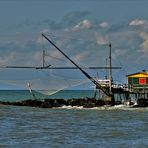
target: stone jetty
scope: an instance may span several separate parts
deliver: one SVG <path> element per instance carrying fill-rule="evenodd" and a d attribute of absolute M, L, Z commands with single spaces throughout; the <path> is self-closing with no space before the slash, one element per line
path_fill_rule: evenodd
<path fill-rule="evenodd" d="M 50 99 L 38 100 L 34 100 L 30 99 L 21 101 L 12 102 L 8 102 L 0 101 L 0 104 L 7 105 L 24 106 L 34 107 L 47 108 L 53 108 L 65 106 L 75 106 L 79 107 L 81 106 L 85 108 L 89 108 L 102 106 L 107 105 L 111 105 L 111 103 L 109 101 L 99 100 L 91 98 L 81 98 L 75 99 L 77 98 L 73 98 L 71 99 L 66 100 L 62 99 Z"/>
<path fill-rule="evenodd" d="M 98 107 L 108 105 L 112 106 L 112 103 L 110 101 L 94 99 L 95 98 L 73 98 L 71 99 L 66 100 L 64 99 L 47 99 L 41 100 L 37 99 L 35 100 L 29 99 L 21 101 L 11 102 L 7 101 L 0 101 L 0 104 L 2 105 L 6 105 L 23 106 L 33 107 L 48 108 L 56 108 L 64 106 L 70 106 L 88 108 Z M 139 99 L 138 98 L 136 106 L 135 104 L 134 106 L 132 102 L 131 105 L 130 103 L 131 107 L 148 107 L 148 99 Z M 116 105 L 123 104 L 120 101 L 116 101 L 114 105 Z"/>

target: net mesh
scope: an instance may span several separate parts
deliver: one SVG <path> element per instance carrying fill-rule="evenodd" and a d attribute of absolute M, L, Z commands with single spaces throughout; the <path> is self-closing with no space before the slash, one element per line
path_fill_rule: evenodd
<path fill-rule="evenodd" d="M 74 74 L 78 70 L 74 70 L 73 75 L 71 73 L 68 69 L 67 72 L 64 70 L 59 70 L 61 71 L 61 75 L 58 70 L 18 70 L 12 70 L 14 69 L 8 70 L 8 69 L 6 70 L 2 69 L 0 74 L 4 76 L 3 77 L 1 76 L 1 82 L 17 86 L 18 87 L 21 89 L 29 89 L 28 86 L 29 83 L 31 89 L 45 95 L 51 95 L 57 93 L 58 91 L 80 85 L 89 82 L 87 81 L 89 80 L 84 77 L 78 78 L 79 77 Z M 7 73 L 6 77 L 5 79 L 5 73 Z M 8 73 L 10 73 L 9 77 L 8 78 Z M 23 72 L 23 76 L 22 74 Z"/>
<path fill-rule="evenodd" d="M 29 89 L 27 84 L 29 84 L 31 89 L 39 92 L 46 95 L 51 95 L 59 91 L 64 89 L 68 89 L 72 87 L 81 85 L 90 82 L 79 70 L 58 70 L 50 69 L 46 70 L 36 69 L 8 69 L 2 68 L 0 71 L 0 82 L 15 85 L 19 89 Z M 100 66 L 105 65 L 105 59 L 108 54 L 107 46 L 98 45 L 96 41 L 96 36 L 91 40 L 96 42 L 89 42 L 91 36 L 87 36 L 88 32 L 84 32 L 79 34 L 67 34 L 59 33 L 63 35 L 58 37 L 49 36 L 54 43 L 59 47 L 74 61 L 81 67 L 92 66 L 90 65 L 96 66 Z M 23 54 L 16 54 L 17 58 L 13 58 L 13 60 L 9 63 L 17 66 L 18 63 L 23 66 L 29 65 L 41 65 L 42 59 L 42 52 L 39 46 L 43 43 L 43 50 L 45 50 L 45 66 L 50 65 L 55 66 L 73 66 L 69 60 L 68 60 L 58 51 L 44 39 L 41 38 L 41 43 L 35 46 L 34 50 L 29 50 L 33 47 L 26 48 L 25 46 Z M 79 40 L 75 40 L 78 36 L 82 39 L 86 38 L 87 41 Z M 96 71 L 89 74 L 92 75 L 90 76 L 95 77 L 96 75 Z M 64 39 L 65 36 L 71 36 L 73 38 Z M 101 77 L 101 71 L 98 76 Z M 102 72 L 104 76 L 104 71 L 102 71 Z M 28 52 L 25 50 L 28 49 Z M 3 65 L 6 66 L 8 65 Z"/>

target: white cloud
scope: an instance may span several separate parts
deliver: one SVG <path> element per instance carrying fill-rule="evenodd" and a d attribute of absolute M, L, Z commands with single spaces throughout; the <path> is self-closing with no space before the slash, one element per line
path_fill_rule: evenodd
<path fill-rule="evenodd" d="M 148 33 L 144 32 L 141 32 L 140 35 L 140 37 L 144 40 L 142 44 L 140 44 L 141 49 L 145 52 L 148 53 Z"/>
<path fill-rule="evenodd" d="M 38 62 L 42 61 L 42 52 L 38 51 L 39 52 L 34 53 L 32 57 L 32 60 Z"/>
<path fill-rule="evenodd" d="M 96 40 L 97 44 L 101 45 L 106 44 L 108 43 L 107 38 L 104 36 L 98 33 L 96 33 Z"/>
<path fill-rule="evenodd" d="M 42 37 L 39 36 L 36 41 L 38 44 L 43 44 L 43 40 Z"/>
<path fill-rule="evenodd" d="M 40 32 L 43 33 L 49 33 L 49 29 L 44 29 Z"/>
<path fill-rule="evenodd" d="M 75 26 L 74 25 L 73 30 L 86 29 L 87 29 L 91 28 L 92 24 L 89 20 L 83 20 L 83 21 L 79 23 Z"/>
<path fill-rule="evenodd" d="M 40 36 L 36 39 L 36 43 L 39 44 L 43 45 L 47 40 L 41 36 Z"/>
<path fill-rule="evenodd" d="M 128 51 L 124 49 L 117 49 L 113 51 L 112 54 L 112 59 L 116 61 L 119 60 L 119 56 L 121 59 L 123 57 L 127 57 L 128 52 L 127 54 Z"/>
<path fill-rule="evenodd" d="M 11 52 L 9 55 L 0 57 L 0 65 L 3 66 L 9 66 L 7 65 L 11 66 L 9 65 L 15 61 L 17 56 L 15 52 Z"/>
<path fill-rule="evenodd" d="M 40 35 L 37 39 L 36 42 L 38 44 L 44 44 L 42 43 L 46 41 L 47 40 Z M 48 33 L 47 34 L 49 33 L 49 29 L 44 29 L 40 31 L 40 34 L 44 33 L 42 34 L 44 34 Z"/>
<path fill-rule="evenodd" d="M 110 25 L 106 22 L 103 22 L 98 25 L 103 28 L 106 28 Z"/>
<path fill-rule="evenodd" d="M 131 26 L 137 26 L 142 25 L 146 23 L 146 20 L 136 19 L 132 20 L 129 24 Z"/>
<path fill-rule="evenodd" d="M 83 52 L 79 54 L 74 57 L 74 62 L 75 60 L 78 64 L 80 61 L 84 61 L 82 60 L 87 59 L 88 55 L 89 56 L 91 55 L 89 53 L 84 51 L 85 52 Z"/>
<path fill-rule="evenodd" d="M 148 33 L 144 32 L 141 32 L 140 35 L 141 38 L 145 40 L 148 40 Z"/>

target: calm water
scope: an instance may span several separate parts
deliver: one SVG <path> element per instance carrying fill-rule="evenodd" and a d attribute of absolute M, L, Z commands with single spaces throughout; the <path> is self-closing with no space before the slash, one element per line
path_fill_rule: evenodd
<path fill-rule="evenodd" d="M 93 97 L 94 93 L 94 91 L 90 90 L 66 90 L 64 91 L 59 91 L 59 92 L 55 94 L 50 96 L 46 96 L 38 93 L 36 92 L 34 92 L 37 99 L 41 99 L 41 100 L 45 98 L 61 98 L 68 99 L 72 98 L 87 97 Z M 28 90 L 0 90 L 0 101 L 16 101 L 28 99 L 33 99 L 33 97 Z"/>
<path fill-rule="evenodd" d="M 75 148 L 80 147 L 84 148 L 105 147 L 111 147 L 124 148 L 131 147 L 135 148 L 148 147 L 148 108 L 134 109 L 129 108 L 125 106 L 105 107 L 91 109 L 75 108 L 68 107 L 55 109 L 47 109 L 26 107 L 6 106 L 0 105 L 0 147 L 26 148 L 27 147 L 60 147 Z"/>

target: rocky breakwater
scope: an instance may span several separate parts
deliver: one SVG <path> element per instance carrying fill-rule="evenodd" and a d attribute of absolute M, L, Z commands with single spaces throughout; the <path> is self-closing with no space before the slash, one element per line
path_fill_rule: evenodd
<path fill-rule="evenodd" d="M 143 98 L 139 98 L 137 101 L 137 104 L 133 106 L 134 108 L 139 107 L 148 107 L 148 99 Z"/>
<path fill-rule="evenodd" d="M 65 106 L 76 106 L 80 107 L 81 106 L 85 108 L 100 107 L 98 106 L 110 105 L 110 102 L 105 101 L 103 100 L 99 100 L 91 98 L 81 98 L 75 99 L 77 98 L 74 98 L 66 100 L 62 99 L 45 99 L 41 101 L 39 100 L 30 100 L 32 99 L 22 101 L 12 102 L 6 102 L 0 101 L 0 104 L 7 105 L 24 106 L 34 107 L 47 108 L 53 108 Z"/>

